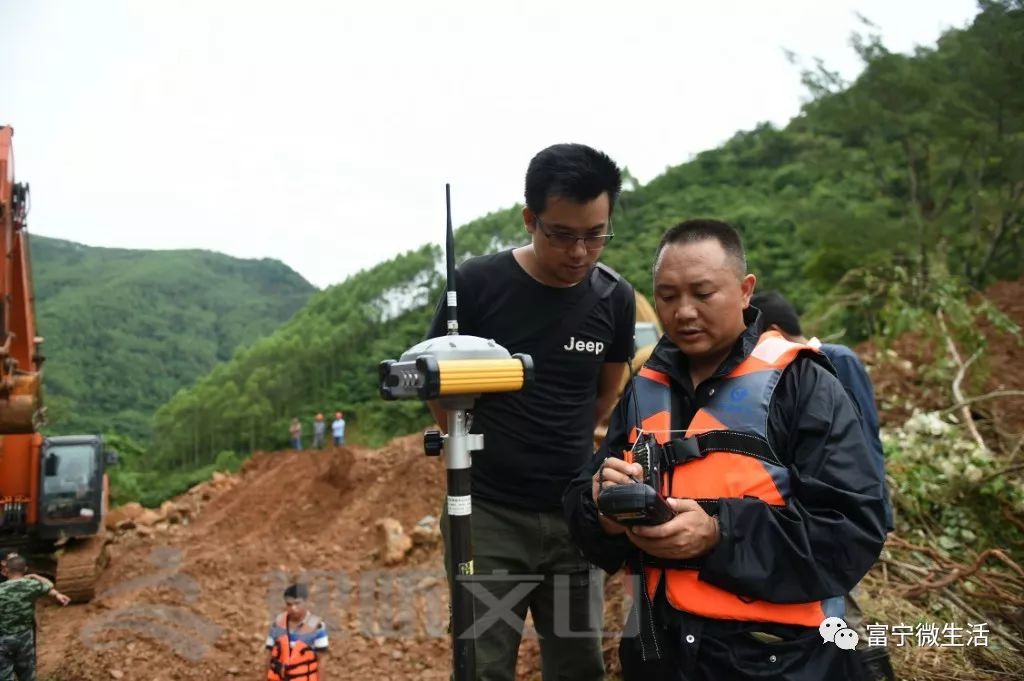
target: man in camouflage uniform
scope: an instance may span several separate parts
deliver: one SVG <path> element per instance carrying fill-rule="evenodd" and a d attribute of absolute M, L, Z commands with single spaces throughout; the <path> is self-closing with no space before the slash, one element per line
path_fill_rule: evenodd
<path fill-rule="evenodd" d="M 0 681 L 36 681 L 35 660 L 35 637 L 34 614 L 35 600 L 44 595 L 50 595 L 64 607 L 69 603 L 70 598 L 56 590 L 51 582 L 37 575 L 27 575 L 27 566 L 24 557 L 13 555 L 6 560 L 7 581 L 0 583 Z"/>

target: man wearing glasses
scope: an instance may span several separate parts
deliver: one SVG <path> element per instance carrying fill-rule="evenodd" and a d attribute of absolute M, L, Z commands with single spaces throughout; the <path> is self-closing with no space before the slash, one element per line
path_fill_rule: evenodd
<path fill-rule="evenodd" d="M 471 259 L 459 266 L 456 276 L 460 332 L 493 339 L 513 353 L 529 353 L 535 361 L 536 383 L 523 393 L 485 395 L 475 403 L 471 432 L 484 434 L 484 450 L 474 453 L 472 471 L 472 538 L 475 573 L 477 678 L 486 681 L 513 681 L 524 620 L 529 609 L 540 641 L 544 681 L 601 681 L 604 677 L 601 640 L 603 598 L 601 577 L 573 545 L 560 510 L 562 493 L 583 463 L 592 457 L 594 425 L 609 414 L 634 343 L 635 303 L 632 287 L 597 259 L 613 236 L 611 215 L 622 185 L 619 168 L 606 154 L 580 144 L 559 144 L 540 151 L 531 161 L 526 174 L 523 222 L 531 241 L 525 246 Z M 442 298 L 429 331 L 429 338 L 446 334 L 446 312 Z M 432 403 L 431 410 L 443 428 L 446 424 L 445 413 Z"/>

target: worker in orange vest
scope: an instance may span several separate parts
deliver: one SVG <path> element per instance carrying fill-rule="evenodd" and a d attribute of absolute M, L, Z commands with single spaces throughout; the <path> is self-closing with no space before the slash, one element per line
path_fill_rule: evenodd
<path fill-rule="evenodd" d="M 324 657 L 328 649 L 328 635 L 326 626 L 320 618 L 310 612 L 307 607 L 308 587 L 303 584 L 291 584 L 284 592 L 285 610 L 272 621 L 266 643 L 269 652 L 267 681 L 324 681 Z"/>
<path fill-rule="evenodd" d="M 861 580 L 877 558 L 885 541 L 885 508 L 879 471 L 872 463 L 857 411 L 828 363 L 817 349 L 763 329 L 759 312 L 749 304 L 757 278 L 748 272 L 740 235 L 728 224 L 713 220 L 691 220 L 667 230 L 657 250 L 654 274 L 655 307 L 666 333 L 613 412 L 607 438 L 591 464 L 569 487 L 562 501 L 573 538 L 586 557 L 610 573 L 626 566 L 634 576 L 633 611 L 619 649 L 624 681 L 811 681 L 866 678 L 861 660 L 853 650 L 856 634 L 842 623 L 844 595 Z M 618 499 L 645 473 L 639 461 L 631 461 L 635 446 L 639 455 L 651 451 L 662 470 L 652 482 L 669 508 L 653 525 L 634 525 L 635 516 L 615 515 L 629 527 L 612 519 L 612 506 L 599 507 L 602 491 Z"/>

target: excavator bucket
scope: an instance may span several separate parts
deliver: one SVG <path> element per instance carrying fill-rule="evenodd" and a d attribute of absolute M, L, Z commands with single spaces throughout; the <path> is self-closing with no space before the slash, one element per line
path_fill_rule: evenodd
<path fill-rule="evenodd" d="M 40 383 L 38 371 L 28 373 L 18 373 L 3 378 L 6 385 L 0 388 L 0 434 L 25 434 L 35 432 L 40 413 L 41 402 L 40 395 Z"/>

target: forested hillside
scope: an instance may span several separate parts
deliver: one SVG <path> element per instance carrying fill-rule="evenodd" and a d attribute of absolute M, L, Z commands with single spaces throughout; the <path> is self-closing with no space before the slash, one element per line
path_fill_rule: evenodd
<path fill-rule="evenodd" d="M 216 253 L 200 251 L 147 251 L 91 247 L 33 234 L 30 239 L 39 334 L 45 338 L 45 396 L 49 419 L 48 433 L 115 432 L 141 438 L 150 435 L 153 412 L 176 392 L 230 357 L 235 349 L 274 329 L 303 306 L 315 288 L 284 264 L 271 260 L 242 260 Z"/>

